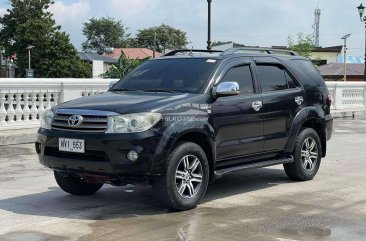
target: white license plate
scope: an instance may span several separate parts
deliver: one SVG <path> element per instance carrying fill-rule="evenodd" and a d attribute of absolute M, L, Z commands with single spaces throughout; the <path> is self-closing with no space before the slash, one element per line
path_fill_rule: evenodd
<path fill-rule="evenodd" d="M 85 141 L 83 140 L 77 139 L 73 139 L 59 138 L 59 150 L 61 151 L 79 153 L 85 153 Z"/>

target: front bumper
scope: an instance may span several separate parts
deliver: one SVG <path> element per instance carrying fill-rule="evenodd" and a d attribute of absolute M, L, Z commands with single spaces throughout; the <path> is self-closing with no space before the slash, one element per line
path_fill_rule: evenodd
<path fill-rule="evenodd" d="M 48 130 L 41 129 L 38 132 L 36 143 L 36 148 L 41 164 L 49 168 L 60 171 L 72 173 L 82 173 L 97 174 L 113 176 L 122 176 L 126 177 L 133 176 L 139 176 L 158 175 L 161 173 L 152 173 L 152 168 L 154 160 L 157 156 L 161 157 L 162 154 L 156 153 L 162 134 L 153 131 L 149 132 L 134 134 L 117 134 L 95 133 L 88 133 Z M 81 139 L 85 140 L 85 153 L 72 153 L 59 151 L 58 146 L 59 138 Z M 138 161 L 132 162 L 127 158 L 127 154 L 130 150 L 136 150 L 139 154 Z"/>

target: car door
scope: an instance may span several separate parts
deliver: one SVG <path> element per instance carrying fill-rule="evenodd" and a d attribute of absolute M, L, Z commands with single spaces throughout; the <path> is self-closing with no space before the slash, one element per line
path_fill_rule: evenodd
<path fill-rule="evenodd" d="M 273 58 L 257 58 L 255 61 L 256 65 L 255 69 L 257 74 L 257 78 L 262 91 L 263 105 L 262 116 L 264 129 L 263 130 L 264 139 L 263 152 L 280 151 L 284 150 L 288 139 L 290 129 L 295 116 L 300 109 L 304 107 L 305 103 L 305 94 L 304 90 L 282 63 Z"/>
<path fill-rule="evenodd" d="M 262 99 L 255 86 L 250 58 L 234 62 L 225 68 L 220 76 L 224 76 L 217 82 L 237 82 L 240 87 L 240 95 L 223 97 L 219 97 L 213 104 L 212 110 L 213 124 L 216 134 L 216 142 L 217 166 L 224 165 L 224 162 L 234 158 L 238 158 L 260 152 L 262 151 L 263 143 L 263 123 L 261 119 L 261 108 L 253 109 L 253 104 L 261 105 Z"/>

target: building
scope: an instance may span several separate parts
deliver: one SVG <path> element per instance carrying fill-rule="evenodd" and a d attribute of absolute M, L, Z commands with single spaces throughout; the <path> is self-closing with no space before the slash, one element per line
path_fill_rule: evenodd
<path fill-rule="evenodd" d="M 140 60 L 148 58 L 153 58 L 154 56 L 154 51 L 151 50 L 146 48 L 114 48 L 112 52 L 110 53 L 106 53 L 105 55 L 112 58 L 117 59 L 119 59 L 122 54 L 126 57 L 130 59 L 134 59 L 134 60 L 138 59 Z M 155 57 L 160 57 L 162 54 L 158 52 L 156 52 L 155 55 Z"/>
<path fill-rule="evenodd" d="M 321 74 L 326 80 L 331 81 L 343 81 L 344 79 L 344 64 L 336 63 L 331 63 L 329 64 L 323 65 L 319 67 L 319 70 Z M 364 81 L 364 73 L 365 65 L 363 64 L 347 64 L 347 81 Z"/>
<path fill-rule="evenodd" d="M 339 56 L 342 52 L 343 46 L 341 45 L 342 46 L 322 47 L 315 47 L 311 54 L 310 58 L 313 60 L 320 60 L 320 65 L 322 65 L 332 63 L 338 63 Z"/>
<path fill-rule="evenodd" d="M 331 63 L 338 63 L 339 57 L 339 55 L 343 53 L 342 52 L 343 47 L 341 44 L 340 46 L 322 47 L 315 47 L 310 55 L 310 59 L 314 61 L 319 61 L 319 65 L 323 65 Z M 288 50 L 288 46 L 272 46 L 272 48 L 279 49 Z"/>
<path fill-rule="evenodd" d="M 8 58 L 4 55 L 6 50 L 0 49 L 0 78 L 15 78 L 17 73 L 17 67 L 15 63 L 14 64 L 14 60 L 16 60 L 16 55 L 14 55 L 10 58 Z"/>
<path fill-rule="evenodd" d="M 92 77 L 95 78 L 100 78 L 100 75 L 104 74 L 109 68 L 112 65 L 110 64 L 114 64 L 118 62 L 119 61 L 115 59 L 107 56 L 100 55 L 95 53 L 91 53 L 79 52 L 78 54 L 80 58 L 81 59 L 92 64 Z"/>

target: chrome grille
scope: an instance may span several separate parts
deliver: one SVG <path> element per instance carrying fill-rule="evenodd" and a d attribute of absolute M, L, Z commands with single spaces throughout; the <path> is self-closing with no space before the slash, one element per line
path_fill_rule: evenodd
<path fill-rule="evenodd" d="M 73 116 L 73 114 L 55 114 L 51 125 L 52 129 L 59 130 L 77 131 L 92 132 L 105 132 L 107 129 L 107 123 L 108 119 L 107 116 L 82 115 L 80 115 L 84 118 L 80 126 L 74 127 L 69 125 L 68 121 L 71 116 Z"/>

